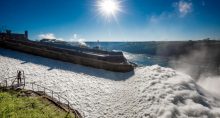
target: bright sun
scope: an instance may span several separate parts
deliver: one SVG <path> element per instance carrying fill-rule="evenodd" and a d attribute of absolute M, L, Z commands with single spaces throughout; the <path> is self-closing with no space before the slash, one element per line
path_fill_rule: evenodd
<path fill-rule="evenodd" d="M 111 16 L 116 17 L 116 14 L 120 11 L 121 11 L 120 1 L 118 0 L 99 0 L 97 3 L 98 9 L 101 14 L 108 18 L 113 17 Z"/>

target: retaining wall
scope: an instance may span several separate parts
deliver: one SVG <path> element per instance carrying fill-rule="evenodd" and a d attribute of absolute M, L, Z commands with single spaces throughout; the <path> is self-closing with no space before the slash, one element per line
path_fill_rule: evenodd
<path fill-rule="evenodd" d="M 33 43 L 29 42 L 25 42 L 12 40 L 0 40 L 0 46 L 2 47 L 11 49 L 24 52 L 27 53 L 45 57 L 59 60 L 73 63 L 83 65 L 92 67 L 102 69 L 119 72 L 126 72 L 131 71 L 134 69 L 132 65 L 126 62 L 125 58 L 120 55 L 115 55 L 107 57 L 101 57 L 93 55 L 85 54 L 78 52 L 56 48 L 51 47 Z"/>

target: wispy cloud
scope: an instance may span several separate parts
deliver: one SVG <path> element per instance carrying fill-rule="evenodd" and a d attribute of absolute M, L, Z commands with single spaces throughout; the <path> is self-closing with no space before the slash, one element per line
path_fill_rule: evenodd
<path fill-rule="evenodd" d="M 150 16 L 149 21 L 151 23 L 156 24 L 161 22 L 162 21 L 172 18 L 174 15 L 173 13 L 166 12 L 162 12 L 162 13 L 158 15 L 154 15 Z"/>
<path fill-rule="evenodd" d="M 192 7 L 193 5 L 191 1 L 187 1 L 189 2 L 182 0 L 178 1 L 180 2 L 175 3 L 175 7 L 176 7 L 179 13 L 180 18 L 181 17 L 184 17 L 190 13 L 191 11 L 192 13 Z"/>
<path fill-rule="evenodd" d="M 206 5 L 205 1 L 202 1 L 202 6 L 205 6 Z"/>
<path fill-rule="evenodd" d="M 192 12 L 193 6 L 192 2 L 190 1 L 186 2 L 188 1 L 181 0 L 180 1 L 172 3 L 171 7 L 172 5 L 174 9 L 170 11 L 162 11 L 161 14 L 155 14 L 150 16 L 149 18 L 149 22 L 152 24 L 157 24 L 163 22 L 167 20 L 169 20 L 177 18 L 182 18 L 186 16 L 190 13 Z"/>

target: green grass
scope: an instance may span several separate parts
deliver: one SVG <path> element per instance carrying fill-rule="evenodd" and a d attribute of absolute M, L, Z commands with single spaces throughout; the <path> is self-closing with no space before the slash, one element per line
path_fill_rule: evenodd
<path fill-rule="evenodd" d="M 8 92 L 0 92 L 0 118 L 70 118 L 75 116 L 72 113 L 71 115 L 64 111 L 47 100 L 46 100 L 43 98 L 37 96 L 35 97 L 22 97 L 18 96 L 19 94 L 20 93 L 15 91 L 12 91 Z"/>

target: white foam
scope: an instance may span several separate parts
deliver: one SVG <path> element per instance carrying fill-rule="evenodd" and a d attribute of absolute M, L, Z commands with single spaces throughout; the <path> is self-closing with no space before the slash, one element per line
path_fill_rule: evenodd
<path fill-rule="evenodd" d="M 0 49 L 0 75 L 13 76 L 16 74 L 16 70 L 20 69 L 24 70 L 27 75 L 27 82 L 36 82 L 36 83 L 60 93 L 70 101 L 74 108 L 78 110 L 83 116 L 89 118 L 104 117 L 108 118 L 143 117 L 151 117 L 155 118 L 160 117 L 164 118 L 177 117 L 185 118 L 186 117 L 209 117 L 211 118 L 220 117 L 220 105 L 218 100 L 203 90 L 188 76 L 177 72 L 169 68 L 164 68 L 156 65 L 148 67 L 143 67 L 135 69 L 134 74 L 130 73 L 116 73 L 103 70 L 95 69 L 78 65 L 62 62 L 40 57 L 30 55 L 12 51 L 3 49 Z M 113 81 L 117 79 L 122 81 Z M 126 80 L 121 80 L 126 78 Z"/>

